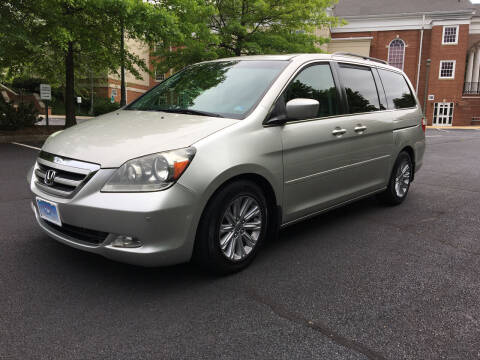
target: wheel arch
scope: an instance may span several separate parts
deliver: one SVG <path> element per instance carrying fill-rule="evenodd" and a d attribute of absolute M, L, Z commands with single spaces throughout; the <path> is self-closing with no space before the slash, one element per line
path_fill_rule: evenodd
<path fill-rule="evenodd" d="M 216 184 L 214 190 L 209 192 L 208 200 L 205 202 L 199 218 L 195 233 L 195 243 L 200 228 L 200 224 L 205 215 L 205 212 L 215 195 L 226 186 L 234 182 L 244 180 L 250 181 L 260 187 L 266 196 L 269 209 L 272 214 L 272 222 L 269 231 L 270 233 L 268 237 L 275 236 L 279 229 L 282 221 L 282 209 L 279 204 L 280 200 L 274 186 L 266 177 L 256 172 L 245 172 L 243 173 L 237 173 L 228 177 L 223 178 L 221 182 Z"/>

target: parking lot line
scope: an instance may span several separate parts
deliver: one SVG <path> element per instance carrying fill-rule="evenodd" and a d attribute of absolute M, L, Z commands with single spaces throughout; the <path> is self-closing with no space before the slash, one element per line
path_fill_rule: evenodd
<path fill-rule="evenodd" d="M 33 149 L 37 150 L 41 150 L 41 148 L 25 144 L 15 142 L 11 142 L 11 144 L 12 144 L 24 147 Z"/>

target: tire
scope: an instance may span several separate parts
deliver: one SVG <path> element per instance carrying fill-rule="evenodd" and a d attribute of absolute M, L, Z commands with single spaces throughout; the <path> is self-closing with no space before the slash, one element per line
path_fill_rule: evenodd
<path fill-rule="evenodd" d="M 399 205 L 406 199 L 413 177 L 413 169 L 414 171 L 412 160 L 408 152 L 402 151 L 397 158 L 393 168 L 387 189 L 377 197 L 384 203 L 390 205 Z"/>
<path fill-rule="evenodd" d="M 217 274 L 228 274 L 240 271 L 247 267 L 253 260 L 259 249 L 265 241 L 270 223 L 270 216 L 267 200 L 261 188 L 254 183 L 246 180 L 239 180 L 231 183 L 222 188 L 214 195 L 205 208 L 198 228 L 193 255 L 193 260 L 202 267 Z"/>

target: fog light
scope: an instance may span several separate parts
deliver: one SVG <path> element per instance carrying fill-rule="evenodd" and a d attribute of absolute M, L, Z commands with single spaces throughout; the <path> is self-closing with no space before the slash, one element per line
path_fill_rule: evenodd
<path fill-rule="evenodd" d="M 110 244 L 112 247 L 129 248 L 134 248 L 142 246 L 142 242 L 130 236 L 121 235 L 117 235 L 112 241 Z"/>

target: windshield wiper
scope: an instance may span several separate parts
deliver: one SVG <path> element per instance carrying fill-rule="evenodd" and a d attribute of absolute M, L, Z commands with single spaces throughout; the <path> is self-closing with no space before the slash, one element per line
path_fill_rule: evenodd
<path fill-rule="evenodd" d="M 172 113 L 176 113 L 194 115 L 206 116 L 223 118 L 225 116 L 220 115 L 220 114 L 202 111 L 190 109 L 160 109 L 162 110 L 157 110 L 159 111 Z"/>

